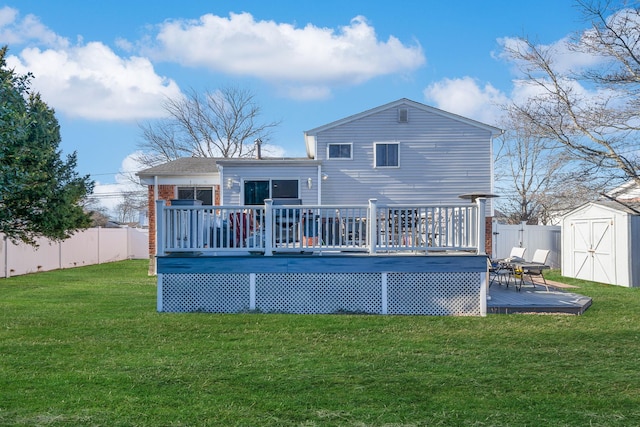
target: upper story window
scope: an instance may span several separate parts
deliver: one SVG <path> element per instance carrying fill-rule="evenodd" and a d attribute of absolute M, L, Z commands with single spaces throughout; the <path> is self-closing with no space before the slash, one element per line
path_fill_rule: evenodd
<path fill-rule="evenodd" d="M 374 143 L 374 163 L 375 167 L 399 167 L 399 143 Z"/>
<path fill-rule="evenodd" d="M 329 143 L 327 147 L 328 152 L 327 157 L 329 159 L 352 159 L 352 143 Z"/>

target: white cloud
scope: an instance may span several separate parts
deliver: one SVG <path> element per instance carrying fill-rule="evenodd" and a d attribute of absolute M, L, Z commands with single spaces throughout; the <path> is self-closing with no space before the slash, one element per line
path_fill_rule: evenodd
<path fill-rule="evenodd" d="M 7 58 L 8 65 L 15 68 L 18 73 L 32 72 L 35 78 L 32 82 L 34 89 L 40 92 L 51 107 L 70 116 L 98 120 L 135 120 L 162 116 L 164 112 L 161 107 L 161 101 L 166 97 L 175 97 L 180 95 L 180 91 L 175 81 L 157 75 L 150 60 L 140 57 L 121 58 L 101 42 L 93 42 L 85 45 L 61 50 L 30 48 L 25 49 L 17 56 L 11 56 Z"/>
<path fill-rule="evenodd" d="M 444 79 L 429 86 L 424 90 L 424 95 L 426 99 L 434 103 L 436 107 L 444 110 L 480 121 L 484 123 L 495 125 L 500 122 L 501 111 L 499 105 L 506 103 L 509 99 L 506 95 L 488 83 L 481 87 L 477 80 L 470 77 L 465 77 L 456 79 Z"/>
<path fill-rule="evenodd" d="M 10 45 L 33 42 L 49 47 L 64 48 L 70 44 L 66 38 L 59 36 L 42 24 L 36 16 L 30 14 L 19 20 L 19 10 L 7 6 L 0 8 L 0 45 Z"/>
<path fill-rule="evenodd" d="M 386 42 L 378 40 L 375 30 L 362 15 L 351 20 L 350 24 L 339 29 L 320 28 L 308 23 L 303 29 L 289 24 L 270 21 L 256 21 L 250 13 L 232 14 L 227 18 L 209 14 L 203 16 L 198 20 L 177 20 L 161 24 L 155 39 L 156 45 L 145 50 L 157 58 L 197 67 L 205 67 L 211 70 L 230 74 L 257 77 L 280 85 L 291 84 L 291 92 L 301 98 L 326 97 L 332 85 L 359 84 L 377 76 L 414 71 L 426 62 L 420 44 L 406 46 L 392 35 Z M 294 88 L 301 88 L 301 92 L 296 92 Z"/>
<path fill-rule="evenodd" d="M 282 146 L 269 143 L 270 144 L 265 144 L 262 148 L 262 155 L 266 157 L 283 158 L 287 156 L 287 150 Z"/>
<path fill-rule="evenodd" d="M 329 87 L 321 85 L 290 85 L 284 84 L 279 86 L 279 92 L 281 96 L 297 100 L 305 101 L 306 100 L 316 100 L 327 99 L 331 97 L 331 90 Z"/>
<path fill-rule="evenodd" d="M 120 57 L 104 44 L 99 42 L 83 43 L 80 37 L 77 45 L 71 46 L 67 39 L 59 36 L 42 24 L 36 16 L 30 14 L 21 19 L 18 10 L 3 6 L 0 10 L 0 44 L 27 45 L 23 50 L 6 58 L 7 64 L 21 74 L 34 73 L 32 87 L 43 95 L 46 102 L 57 111 L 70 116 L 98 120 L 134 120 L 158 117 L 164 115 L 160 102 L 166 97 L 180 96 L 180 90 L 173 80 L 157 75 L 151 62 L 145 58 L 133 56 L 126 58 Z"/>

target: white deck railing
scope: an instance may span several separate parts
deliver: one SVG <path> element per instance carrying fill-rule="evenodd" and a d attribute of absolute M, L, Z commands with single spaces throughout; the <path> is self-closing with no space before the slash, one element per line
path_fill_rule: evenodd
<path fill-rule="evenodd" d="M 484 253 L 484 214 L 484 199 L 480 199 L 474 204 L 440 205 L 378 205 L 374 199 L 366 206 L 290 205 L 273 205 L 272 200 L 266 200 L 264 206 L 166 206 L 164 201 L 157 201 L 157 252 L 158 256 L 180 252 L 200 252 L 215 255 L 250 252 L 271 255 L 276 252 L 336 252 L 359 251 L 373 253 L 459 251 Z"/>

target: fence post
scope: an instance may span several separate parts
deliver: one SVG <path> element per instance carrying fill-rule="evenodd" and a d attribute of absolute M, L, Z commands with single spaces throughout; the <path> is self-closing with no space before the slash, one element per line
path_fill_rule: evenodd
<path fill-rule="evenodd" d="M 486 241 L 486 217 L 485 219 L 486 211 L 486 198 L 482 197 L 478 197 L 476 200 L 477 210 L 478 210 L 477 217 L 478 224 L 477 225 L 477 255 L 486 255 L 485 245 Z"/>
<path fill-rule="evenodd" d="M 271 199 L 265 199 L 265 212 L 264 227 L 265 251 L 264 256 L 271 256 L 273 253 L 273 228 L 274 224 L 273 217 L 273 210 L 272 212 L 273 200 Z"/>
<path fill-rule="evenodd" d="M 156 228 L 156 256 L 165 256 L 164 237 L 164 226 L 165 228 L 164 219 L 164 212 L 165 200 L 156 200 Z"/>
<path fill-rule="evenodd" d="M 369 199 L 368 228 L 367 233 L 369 237 L 369 253 L 374 254 L 376 253 L 378 233 L 377 232 L 377 199 Z"/>

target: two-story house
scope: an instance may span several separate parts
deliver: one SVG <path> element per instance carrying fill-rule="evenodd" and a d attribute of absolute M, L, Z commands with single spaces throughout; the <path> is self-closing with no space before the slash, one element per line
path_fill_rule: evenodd
<path fill-rule="evenodd" d="M 157 255 L 158 311 L 190 311 L 235 312 L 247 310 L 306 313 L 360 312 L 386 314 L 486 314 L 487 253 L 490 249 L 493 178 L 492 139 L 501 133 L 500 129 L 406 99 L 401 99 L 305 132 L 307 158 L 263 158 L 259 153 L 255 158 L 225 159 L 184 158 L 139 172 L 140 180 L 149 186 L 150 212 L 150 252 Z M 207 206 L 189 206 L 189 200 L 197 200 Z M 183 199 L 167 207 L 165 200 Z"/>
<path fill-rule="evenodd" d="M 150 230 L 155 228 L 154 200 L 199 199 L 206 205 L 257 205 L 268 199 L 288 198 L 301 200 L 303 204 L 366 204 L 369 199 L 376 199 L 382 203 L 438 203 L 443 204 L 457 202 L 462 194 L 491 194 L 493 190 L 493 162 L 492 139 L 503 132 L 497 128 L 407 99 L 395 101 L 304 132 L 307 158 L 183 158 L 139 172 L 140 181 L 149 186 L 150 215 Z M 150 252 L 155 252 L 154 235 L 150 233 Z M 486 215 L 490 217 L 494 208 L 488 199 Z"/>

